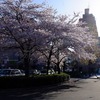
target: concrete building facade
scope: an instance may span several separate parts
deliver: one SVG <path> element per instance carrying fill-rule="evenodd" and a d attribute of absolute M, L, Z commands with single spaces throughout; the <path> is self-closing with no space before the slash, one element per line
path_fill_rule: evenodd
<path fill-rule="evenodd" d="M 94 15 L 89 13 L 89 8 L 86 8 L 84 13 L 82 17 L 82 18 L 79 19 L 79 21 L 85 22 L 88 27 L 89 27 L 90 31 L 91 31 L 96 35 L 94 36 L 98 37 L 98 33 L 97 29 L 96 22 Z"/>

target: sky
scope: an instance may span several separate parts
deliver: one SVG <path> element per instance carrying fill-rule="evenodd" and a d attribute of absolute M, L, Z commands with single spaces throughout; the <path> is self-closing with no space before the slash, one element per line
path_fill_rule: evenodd
<path fill-rule="evenodd" d="M 33 0 L 33 2 L 40 3 L 45 2 L 49 5 L 53 7 L 55 9 L 56 9 L 59 14 L 64 14 L 72 16 L 74 12 L 79 13 L 80 13 L 80 17 L 82 17 L 83 12 L 84 14 L 84 9 L 87 8 L 91 9 L 90 10 L 90 14 L 91 13 L 95 16 L 98 32 L 99 37 L 100 35 L 100 10 L 99 12 L 100 6 L 100 0 Z"/>

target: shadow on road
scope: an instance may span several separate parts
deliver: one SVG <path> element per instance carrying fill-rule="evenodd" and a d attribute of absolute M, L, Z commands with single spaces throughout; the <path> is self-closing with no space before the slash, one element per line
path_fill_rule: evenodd
<path fill-rule="evenodd" d="M 63 84 L 55 85 L 51 86 L 47 86 L 34 88 L 24 88 L 14 89 L 10 89 L 0 90 L 0 100 L 45 100 L 43 99 L 48 100 L 48 98 L 50 98 L 57 95 L 55 94 L 58 93 L 56 94 L 61 93 L 61 91 L 63 91 L 67 89 L 73 88 L 74 87 L 79 88 L 74 85 L 70 85 L 66 83 Z M 56 95 L 53 95 L 54 94 Z"/>

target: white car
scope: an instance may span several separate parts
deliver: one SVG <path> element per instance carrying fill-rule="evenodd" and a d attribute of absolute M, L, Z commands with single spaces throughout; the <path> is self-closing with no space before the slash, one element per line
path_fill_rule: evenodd
<path fill-rule="evenodd" d="M 100 73 L 97 73 L 96 76 L 98 78 L 100 78 Z"/>
<path fill-rule="evenodd" d="M 16 69 L 0 69 L 0 76 L 24 76 L 25 74 L 20 71 L 22 70 Z"/>

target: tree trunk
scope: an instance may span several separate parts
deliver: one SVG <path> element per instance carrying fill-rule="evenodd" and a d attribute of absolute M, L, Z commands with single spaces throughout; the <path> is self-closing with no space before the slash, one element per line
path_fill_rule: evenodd
<path fill-rule="evenodd" d="M 52 45 L 50 50 L 48 59 L 47 64 L 47 74 L 48 76 L 48 71 L 50 67 L 51 61 L 51 59 L 53 47 Z"/>
<path fill-rule="evenodd" d="M 60 73 L 60 68 L 59 63 L 57 63 L 58 73 L 59 75 Z"/>
<path fill-rule="evenodd" d="M 47 74 L 48 76 L 48 71 L 50 67 L 50 59 L 52 58 L 48 59 L 47 64 Z"/>
<path fill-rule="evenodd" d="M 65 72 L 66 62 L 64 60 L 63 65 L 63 72 Z"/>
<path fill-rule="evenodd" d="M 25 72 L 25 76 L 28 77 L 29 77 L 29 56 L 27 56 L 24 58 L 24 62 Z"/>

